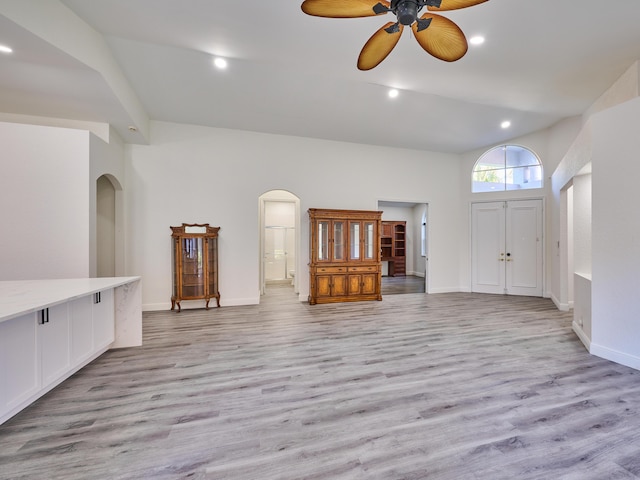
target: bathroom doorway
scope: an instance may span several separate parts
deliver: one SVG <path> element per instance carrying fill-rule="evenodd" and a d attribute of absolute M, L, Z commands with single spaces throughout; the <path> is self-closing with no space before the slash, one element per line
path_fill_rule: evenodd
<path fill-rule="evenodd" d="M 261 295 L 267 294 L 270 287 L 289 288 L 294 292 L 298 292 L 296 272 L 299 247 L 299 198 L 289 192 L 282 190 L 274 190 L 266 193 L 260 197 L 261 265 L 261 282 L 260 289 Z"/>

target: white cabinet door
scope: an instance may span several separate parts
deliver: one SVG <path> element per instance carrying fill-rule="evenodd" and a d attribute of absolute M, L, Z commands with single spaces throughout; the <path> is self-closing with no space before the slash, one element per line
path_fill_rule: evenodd
<path fill-rule="evenodd" d="M 109 289 L 93 295 L 93 332 L 94 350 L 97 351 L 109 346 L 114 341 L 115 337 L 114 306 L 114 298 L 113 289 Z"/>
<path fill-rule="evenodd" d="M 68 303 L 63 303 L 49 308 L 47 321 L 38 325 L 38 333 L 41 356 L 41 365 L 42 379 L 41 386 L 44 388 L 62 377 L 70 369 L 70 333 L 68 307 Z"/>
<path fill-rule="evenodd" d="M 93 304 L 93 296 L 89 295 L 69 302 L 69 316 L 71 335 L 71 364 L 75 366 L 89 358 L 94 353 L 93 342 Z"/>
<path fill-rule="evenodd" d="M 40 357 L 38 349 L 38 332 L 37 313 L 31 313 L 0 323 L 0 415 L 16 407 L 37 393 L 40 388 Z"/>

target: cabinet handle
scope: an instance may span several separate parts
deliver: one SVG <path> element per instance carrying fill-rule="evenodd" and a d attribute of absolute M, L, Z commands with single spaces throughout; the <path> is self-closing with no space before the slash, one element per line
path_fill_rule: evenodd
<path fill-rule="evenodd" d="M 101 292 L 96 292 L 94 295 L 94 304 L 97 304 L 101 302 Z"/>
<path fill-rule="evenodd" d="M 49 323 L 49 310 L 50 309 L 46 308 L 42 310 L 41 309 L 40 314 L 39 323 L 42 325 Z"/>

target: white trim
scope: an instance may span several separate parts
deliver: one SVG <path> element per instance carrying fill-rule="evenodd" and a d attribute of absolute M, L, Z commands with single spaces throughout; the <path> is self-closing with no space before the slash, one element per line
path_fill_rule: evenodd
<path fill-rule="evenodd" d="M 590 353 L 601 358 L 639 370 L 640 370 L 640 357 L 631 355 L 599 345 L 592 343 L 591 342 L 589 350 Z"/>
<path fill-rule="evenodd" d="M 591 352 L 591 341 L 582 329 L 580 325 L 576 324 L 578 323 L 574 321 L 572 323 L 572 328 L 575 334 L 576 334 L 587 350 Z"/>

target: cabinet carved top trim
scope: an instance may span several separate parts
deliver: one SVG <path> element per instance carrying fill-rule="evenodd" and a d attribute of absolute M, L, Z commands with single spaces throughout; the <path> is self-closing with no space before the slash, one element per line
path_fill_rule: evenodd
<path fill-rule="evenodd" d="M 187 237 L 191 235 L 200 237 L 201 236 L 217 236 L 220 229 L 220 227 L 211 227 L 208 223 L 202 224 L 196 224 L 182 223 L 182 226 L 171 226 L 172 234 L 173 237 Z"/>
<path fill-rule="evenodd" d="M 375 219 L 381 219 L 383 211 L 355 210 L 333 209 L 327 209 L 309 208 L 308 211 L 310 217 L 315 218 L 347 218 L 353 220 L 364 219 L 368 220 Z"/>

